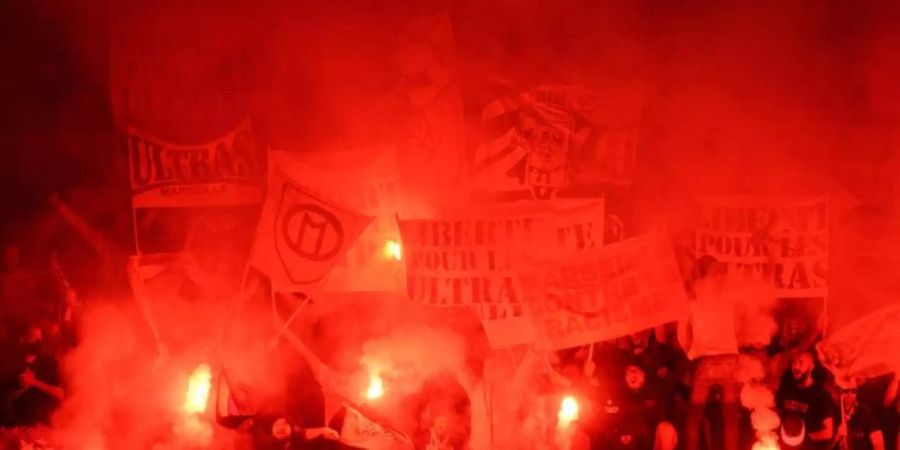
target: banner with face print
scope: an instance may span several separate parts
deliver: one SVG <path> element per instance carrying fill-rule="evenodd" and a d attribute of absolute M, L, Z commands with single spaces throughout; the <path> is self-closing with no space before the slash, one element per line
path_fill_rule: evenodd
<path fill-rule="evenodd" d="M 603 122 L 597 111 L 604 108 L 602 96 L 588 90 L 570 86 L 542 85 L 522 91 L 510 96 L 496 99 L 485 105 L 481 113 L 481 133 L 470 172 L 474 191 L 503 199 L 577 197 L 596 195 L 605 187 L 630 185 L 634 172 L 638 139 L 637 117 L 621 122 Z"/>

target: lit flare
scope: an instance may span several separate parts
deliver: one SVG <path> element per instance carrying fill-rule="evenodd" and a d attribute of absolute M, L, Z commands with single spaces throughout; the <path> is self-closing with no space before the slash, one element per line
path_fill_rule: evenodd
<path fill-rule="evenodd" d="M 396 261 L 402 261 L 402 247 L 400 243 L 392 240 L 388 240 L 385 244 L 384 249 L 384 254 L 385 258 L 392 259 Z"/>
<path fill-rule="evenodd" d="M 572 396 L 565 396 L 561 402 L 558 414 L 558 427 L 563 428 L 568 428 L 570 424 L 579 419 L 579 406 L 577 400 Z"/>
<path fill-rule="evenodd" d="M 189 415 L 200 414 L 206 411 L 211 387 L 212 376 L 210 367 L 205 364 L 200 364 L 194 370 L 190 377 L 188 384 L 188 388 L 185 395 L 185 401 L 182 408 L 184 413 Z"/>
<path fill-rule="evenodd" d="M 779 446 L 774 438 L 769 436 L 763 436 L 753 445 L 752 450 L 780 450 Z"/>
<path fill-rule="evenodd" d="M 370 400 L 374 400 L 383 397 L 384 393 L 384 387 L 382 378 L 376 373 L 371 373 L 369 379 L 369 384 L 368 388 L 366 392 L 366 398 Z"/>

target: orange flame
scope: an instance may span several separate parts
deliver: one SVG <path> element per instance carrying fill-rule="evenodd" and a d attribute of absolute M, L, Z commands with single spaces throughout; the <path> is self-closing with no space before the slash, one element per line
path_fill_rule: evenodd
<path fill-rule="evenodd" d="M 400 243 L 392 240 L 388 240 L 385 244 L 384 249 L 384 254 L 385 258 L 392 259 L 396 261 L 402 261 L 402 247 Z"/>
<path fill-rule="evenodd" d="M 188 383 L 188 387 L 185 396 L 185 401 L 182 407 L 184 413 L 189 415 L 202 413 L 206 411 L 208 401 L 211 388 L 211 384 L 212 376 L 210 367 L 205 364 L 200 364 L 195 369 L 191 375 Z"/>
<path fill-rule="evenodd" d="M 780 449 L 775 439 L 769 436 L 763 436 L 753 445 L 752 450 L 780 450 Z"/>
<path fill-rule="evenodd" d="M 558 427 L 562 428 L 566 428 L 573 422 L 579 418 L 579 406 L 577 400 L 572 396 L 565 396 L 562 400 L 558 414 Z"/>
<path fill-rule="evenodd" d="M 383 397 L 384 393 L 383 379 L 375 372 L 370 373 L 369 380 L 369 384 L 368 388 L 366 392 L 366 398 L 370 400 L 374 400 Z"/>

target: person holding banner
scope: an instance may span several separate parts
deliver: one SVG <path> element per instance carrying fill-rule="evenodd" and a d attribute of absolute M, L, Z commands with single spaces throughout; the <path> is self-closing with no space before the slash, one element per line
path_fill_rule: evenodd
<path fill-rule="evenodd" d="M 875 413 L 866 405 L 858 401 L 856 388 L 845 389 L 841 394 L 842 422 L 837 429 L 836 437 L 841 449 L 848 448 L 854 450 L 885 450 L 885 441 L 881 426 Z"/>

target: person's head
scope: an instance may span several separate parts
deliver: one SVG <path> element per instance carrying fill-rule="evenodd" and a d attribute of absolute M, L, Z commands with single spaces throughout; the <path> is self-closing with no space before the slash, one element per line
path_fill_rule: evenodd
<path fill-rule="evenodd" d="M 27 344 L 40 343 L 43 339 L 43 331 L 41 327 L 37 324 L 30 324 L 25 330 L 22 339 L 23 344 Z"/>
<path fill-rule="evenodd" d="M 625 381 L 628 388 L 634 391 L 640 390 L 644 385 L 646 381 L 646 375 L 643 369 L 638 364 L 631 363 L 626 366 L 625 371 Z"/>
<path fill-rule="evenodd" d="M 652 330 L 648 329 L 631 335 L 630 338 L 632 346 L 632 351 L 635 353 L 640 353 L 644 351 L 649 345 Z"/>
<path fill-rule="evenodd" d="M 432 427 L 433 431 L 438 435 L 442 435 L 446 434 L 449 430 L 450 421 L 449 417 L 445 414 L 438 414 L 434 419 Z"/>
<path fill-rule="evenodd" d="M 4 268 L 6 272 L 13 272 L 18 270 L 20 257 L 20 251 L 18 246 L 14 244 L 10 244 L 5 247 L 4 252 Z"/>
<path fill-rule="evenodd" d="M 848 416 L 852 415 L 856 408 L 858 403 L 857 394 L 857 388 L 852 388 L 841 391 L 841 397 L 844 413 Z"/>
<path fill-rule="evenodd" d="M 715 280 L 723 278 L 727 272 L 727 266 L 711 255 L 704 255 L 697 260 L 696 268 L 698 279 L 705 280 Z"/>
<path fill-rule="evenodd" d="M 787 347 L 791 347 L 797 344 L 803 337 L 807 331 L 807 326 L 804 319 L 800 317 L 793 316 L 784 319 L 780 329 L 780 339 L 782 344 Z"/>
<path fill-rule="evenodd" d="M 36 324 L 30 324 L 26 329 L 20 339 L 20 345 L 27 355 L 34 355 L 38 354 L 42 346 L 43 340 L 43 332 L 40 326 Z"/>
<path fill-rule="evenodd" d="M 791 365 L 791 373 L 794 380 L 797 384 L 802 385 L 808 384 L 812 382 L 812 372 L 815 365 L 815 361 L 812 353 L 808 351 L 804 351 L 794 356 Z"/>
<path fill-rule="evenodd" d="M 289 440 L 293 432 L 293 428 L 287 418 L 283 417 L 277 417 L 273 422 L 271 428 L 271 432 L 273 437 L 280 441 L 284 441 Z"/>

